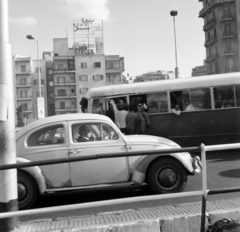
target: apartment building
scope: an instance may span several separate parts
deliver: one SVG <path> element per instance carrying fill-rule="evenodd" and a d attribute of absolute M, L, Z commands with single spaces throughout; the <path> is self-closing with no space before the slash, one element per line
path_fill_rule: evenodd
<path fill-rule="evenodd" d="M 54 48 L 53 65 L 53 80 L 48 85 L 48 94 L 52 93 L 48 97 L 48 107 L 49 113 L 51 110 L 51 115 L 56 114 L 72 113 L 81 112 L 81 106 L 79 105 L 81 98 L 85 96 L 88 90 L 94 87 L 98 87 L 106 85 L 117 84 L 123 83 L 126 80 L 122 78 L 122 74 L 124 71 L 124 58 L 117 55 L 107 56 L 103 54 L 95 54 L 91 49 L 87 49 L 87 47 L 82 47 L 75 45 L 71 48 L 68 47 L 68 42 L 67 38 L 53 39 Z M 51 79 L 51 67 L 48 71 L 47 77 L 50 82 Z M 53 101 L 55 105 L 55 113 L 53 109 Z M 51 84 L 54 88 L 50 87 Z"/>
<path fill-rule="evenodd" d="M 50 81 L 49 78 L 52 79 L 50 83 L 53 87 L 53 91 L 48 97 L 48 107 L 51 108 L 54 106 L 49 103 L 53 104 L 53 97 L 54 99 L 55 114 L 76 113 L 77 111 L 77 95 L 76 90 L 75 67 L 75 59 L 73 49 L 68 49 L 68 43 L 67 38 L 61 38 L 57 39 L 53 39 L 53 61 L 52 72 L 49 67 L 48 72 L 48 81 Z"/>
<path fill-rule="evenodd" d="M 39 95 L 39 87 L 38 64 L 38 60 L 32 60 L 31 57 L 27 57 L 13 56 L 13 69 L 15 93 L 15 109 L 21 105 L 22 105 L 24 118 L 26 118 L 26 123 L 30 123 L 32 121 L 37 120 L 38 115 L 37 108 L 37 98 Z M 42 96 L 43 96 L 45 100 L 47 96 L 45 91 L 46 87 L 46 71 L 45 60 L 40 60 L 40 74 L 41 84 L 40 82 Z M 46 112 L 46 106 L 45 109 Z"/>
<path fill-rule="evenodd" d="M 240 0 L 198 0 L 203 3 L 203 9 L 199 13 L 199 17 L 204 18 L 204 24 L 203 29 L 205 33 L 206 60 L 207 68 L 207 73 L 210 74 L 222 73 L 231 72 L 235 72 L 240 71 Z"/>

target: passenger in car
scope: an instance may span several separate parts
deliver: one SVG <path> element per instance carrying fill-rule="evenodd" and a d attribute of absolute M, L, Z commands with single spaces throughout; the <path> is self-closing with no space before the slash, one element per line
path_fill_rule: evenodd
<path fill-rule="evenodd" d="M 93 141 L 95 140 L 93 135 L 89 129 L 87 125 L 84 125 L 80 127 L 79 130 L 79 135 L 80 135 L 78 139 L 78 142 L 88 142 Z"/>

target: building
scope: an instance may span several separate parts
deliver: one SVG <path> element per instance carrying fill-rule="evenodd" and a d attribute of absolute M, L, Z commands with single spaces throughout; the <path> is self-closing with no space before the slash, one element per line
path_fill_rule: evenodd
<path fill-rule="evenodd" d="M 210 74 L 222 73 L 231 72 L 235 72 L 240 71 L 240 0 L 198 0 L 203 3 L 203 9 L 199 13 L 199 17 L 204 18 L 204 24 L 203 29 L 205 33 L 206 60 L 207 68 L 207 73 Z"/>
<path fill-rule="evenodd" d="M 133 82 L 138 82 L 155 81 L 162 80 L 171 79 L 175 78 L 175 76 L 173 72 L 171 71 L 161 71 L 159 70 L 155 72 L 150 72 L 143 74 L 140 76 L 136 76 Z"/>
<path fill-rule="evenodd" d="M 36 120 L 38 116 L 37 107 L 37 98 L 39 95 L 39 88 L 38 65 L 38 60 L 33 60 L 29 57 L 13 56 L 13 70 L 15 90 L 15 109 L 21 105 L 22 105 L 23 111 L 23 115 L 26 120 L 26 123 Z M 40 82 L 42 96 L 46 99 L 47 97 L 45 89 L 46 89 L 46 69 L 45 60 L 40 60 L 40 64 L 41 84 Z M 46 106 L 44 111 L 47 112 Z"/>
<path fill-rule="evenodd" d="M 106 85 L 125 83 L 125 79 L 122 78 L 124 70 L 124 58 L 117 55 L 108 56 L 103 54 L 95 54 L 92 50 L 84 46 L 74 45 L 72 49 L 68 47 L 68 38 L 61 38 L 59 39 L 53 39 L 53 62 L 47 62 L 47 97 L 48 113 L 50 115 L 81 112 L 81 107 L 79 103 L 82 97 L 84 97 L 89 89 Z"/>
<path fill-rule="evenodd" d="M 204 64 L 200 66 L 197 66 L 192 69 L 192 77 L 197 76 L 201 76 L 206 75 L 208 74 L 207 69 L 207 65 L 205 60 L 204 59 Z"/>
<path fill-rule="evenodd" d="M 76 113 L 77 111 L 77 84 L 75 76 L 75 61 L 74 50 L 68 47 L 68 42 L 67 38 L 60 38 L 58 39 L 53 39 L 53 65 L 48 64 L 48 87 L 49 85 L 47 100 L 48 108 L 51 112 L 51 116 L 54 111 L 53 106 L 54 102 L 55 114 Z M 53 69 L 50 68 L 51 65 Z"/>
<path fill-rule="evenodd" d="M 207 75 L 208 74 L 207 69 L 207 65 L 202 65 L 200 66 L 196 66 L 196 67 L 192 69 L 192 77 L 196 76 L 200 76 Z"/>
<path fill-rule="evenodd" d="M 82 97 L 84 97 L 89 89 L 100 86 L 126 83 L 126 78 L 121 74 L 125 71 L 124 64 L 124 58 L 117 55 L 113 55 L 95 54 L 85 47 L 77 50 L 74 48 L 68 48 L 68 38 L 58 38 L 53 40 L 53 52 L 43 52 L 43 59 L 40 60 L 41 88 L 41 92 L 44 98 L 45 106 L 45 117 L 58 114 L 74 113 L 81 112 L 81 107 L 79 103 Z M 14 56 L 13 59 L 14 80 L 16 95 L 15 102 L 16 108 L 22 104 L 24 117 L 26 118 L 26 124 L 38 119 L 37 98 L 39 94 L 38 60 L 33 60 L 29 57 Z"/>

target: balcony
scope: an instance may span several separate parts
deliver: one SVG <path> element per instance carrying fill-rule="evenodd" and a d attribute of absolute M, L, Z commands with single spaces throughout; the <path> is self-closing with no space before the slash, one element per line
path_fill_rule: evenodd
<path fill-rule="evenodd" d="M 17 100 L 32 100 L 32 95 L 18 95 L 17 98 Z"/>
<path fill-rule="evenodd" d="M 59 112 L 64 111 L 77 111 L 77 107 L 75 106 L 67 106 L 65 107 L 55 107 L 55 111 L 61 111 Z"/>
<path fill-rule="evenodd" d="M 224 56 L 234 56 L 235 54 L 235 52 L 231 49 L 227 49 L 225 50 L 224 51 Z"/>
<path fill-rule="evenodd" d="M 32 108 L 23 108 L 23 113 L 32 113 L 33 109 L 32 111 Z"/>
<path fill-rule="evenodd" d="M 76 93 L 68 94 L 59 94 L 55 93 L 54 97 L 55 95 L 55 98 L 76 98 Z"/>
<path fill-rule="evenodd" d="M 29 70 L 24 71 L 26 72 L 16 70 L 15 73 L 17 75 L 30 75 L 33 73 Z"/>
<path fill-rule="evenodd" d="M 223 15 L 221 20 L 223 21 L 221 22 L 232 21 L 233 20 L 233 16 L 231 15 Z"/>
<path fill-rule="evenodd" d="M 210 63 L 214 62 L 219 58 L 219 54 L 217 53 L 212 55 L 211 55 L 206 58 L 206 63 Z"/>
<path fill-rule="evenodd" d="M 216 18 L 214 18 L 210 20 L 204 25 L 203 30 L 206 31 L 207 31 L 213 28 L 216 24 Z"/>
<path fill-rule="evenodd" d="M 55 69 L 57 68 L 53 69 L 53 73 L 57 74 L 66 73 L 75 73 L 75 69 L 73 68 L 63 68 L 59 69 L 61 68 L 57 69 Z"/>
<path fill-rule="evenodd" d="M 60 86 L 61 85 L 75 85 L 76 83 L 75 79 L 74 81 L 58 81 L 54 82 L 54 85 Z"/>
<path fill-rule="evenodd" d="M 31 87 L 32 86 L 32 82 L 24 82 L 20 83 L 16 83 L 16 87 Z"/>
<path fill-rule="evenodd" d="M 220 6 L 224 4 L 225 3 L 229 3 L 237 1 L 235 0 L 212 0 L 211 2 L 207 4 L 207 6 L 203 9 L 199 11 L 199 17 L 203 18 L 208 14 L 214 9 L 218 6 Z"/>
<path fill-rule="evenodd" d="M 226 32 L 228 33 L 224 32 L 223 35 L 224 40 L 225 39 L 229 38 L 233 38 L 233 32 Z"/>
<path fill-rule="evenodd" d="M 217 42 L 217 38 L 215 36 L 214 38 L 210 38 L 212 39 L 206 41 L 204 45 L 206 47 L 207 47 L 211 46 Z"/>

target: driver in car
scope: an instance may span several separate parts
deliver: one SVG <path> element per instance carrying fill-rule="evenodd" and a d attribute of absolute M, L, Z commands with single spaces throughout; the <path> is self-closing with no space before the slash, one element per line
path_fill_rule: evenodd
<path fill-rule="evenodd" d="M 78 142 L 87 142 L 94 141 L 95 139 L 92 133 L 88 127 L 87 125 L 84 125 L 80 127 L 79 130 L 79 134 L 80 136 L 78 138 Z"/>

